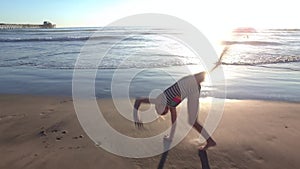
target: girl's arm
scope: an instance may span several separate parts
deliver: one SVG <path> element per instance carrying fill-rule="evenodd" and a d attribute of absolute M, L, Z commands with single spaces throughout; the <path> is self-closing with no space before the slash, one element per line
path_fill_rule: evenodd
<path fill-rule="evenodd" d="M 143 124 L 139 118 L 138 114 L 138 110 L 142 102 L 143 103 L 150 103 L 149 99 L 147 98 L 144 98 L 140 99 L 136 99 L 134 105 L 133 116 L 135 125 L 138 127 L 143 127 Z"/>
<path fill-rule="evenodd" d="M 170 108 L 171 115 L 171 119 L 172 125 L 170 135 L 168 138 L 166 135 L 165 139 L 169 141 L 173 141 L 171 140 L 173 139 L 176 127 L 176 125 L 177 113 L 176 108 L 172 108 L 174 107 Z"/>

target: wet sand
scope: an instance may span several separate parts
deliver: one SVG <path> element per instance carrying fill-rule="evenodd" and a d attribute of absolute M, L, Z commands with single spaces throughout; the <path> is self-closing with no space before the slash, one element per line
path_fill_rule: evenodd
<path fill-rule="evenodd" d="M 150 158 L 133 159 L 116 156 L 98 147 L 94 143 L 83 131 L 76 116 L 71 97 L 55 97 L 20 95 L 0 95 L 0 168 L 12 169 L 27 168 L 75 168 L 158 168 L 162 155 L 155 156 Z M 294 103 L 248 100 L 226 100 L 224 113 L 221 121 L 213 136 L 218 145 L 207 152 L 211 168 L 218 169 L 280 169 L 284 168 L 293 169 L 300 168 L 299 154 L 300 144 L 300 103 Z M 112 105 L 112 99 L 99 100 L 101 109 L 107 119 L 113 127 L 124 133 L 130 133 L 135 136 L 142 137 L 149 135 L 154 135 L 170 125 L 170 116 L 168 115 L 162 120 L 149 124 L 145 124 L 143 130 L 138 130 L 130 121 L 118 116 Z M 197 145 L 193 142 L 199 136 L 193 129 L 182 142 L 168 152 L 163 168 L 201 168 L 201 163 L 198 154 Z M 205 114 L 205 102 L 202 106 L 199 118 L 203 117 L 201 113 Z"/>

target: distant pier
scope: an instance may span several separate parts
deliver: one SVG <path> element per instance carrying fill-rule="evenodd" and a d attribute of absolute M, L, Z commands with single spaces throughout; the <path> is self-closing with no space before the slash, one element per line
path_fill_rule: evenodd
<path fill-rule="evenodd" d="M 57 25 L 50 23 L 52 22 L 44 21 L 43 24 L 39 25 L 35 24 L 10 24 L 0 23 L 0 29 L 49 29 L 57 27 L 55 26 Z"/>

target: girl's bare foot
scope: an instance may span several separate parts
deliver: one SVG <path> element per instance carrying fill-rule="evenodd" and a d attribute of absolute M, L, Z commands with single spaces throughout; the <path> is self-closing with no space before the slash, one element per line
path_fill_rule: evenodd
<path fill-rule="evenodd" d="M 215 141 L 212 139 L 208 139 L 206 144 L 199 147 L 199 150 L 204 150 L 204 151 L 208 149 L 209 147 L 213 147 L 217 145 Z"/>

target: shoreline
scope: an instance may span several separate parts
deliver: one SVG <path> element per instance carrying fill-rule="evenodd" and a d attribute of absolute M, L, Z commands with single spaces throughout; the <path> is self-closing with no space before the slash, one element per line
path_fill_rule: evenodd
<path fill-rule="evenodd" d="M 287 102 L 300 102 L 300 91 L 295 84 L 299 82 L 297 71 L 291 72 L 282 72 L 286 75 L 281 75 L 274 69 L 262 67 L 244 66 L 243 67 L 227 65 L 223 67 L 226 78 L 226 94 L 229 99 L 282 101 Z M 50 95 L 72 96 L 73 69 L 66 70 L 40 66 L 36 67 L 17 66 L 15 67 L 0 67 L 0 81 L 3 81 L 0 86 L 0 93 L 8 93 L 41 95 L 45 96 Z M 137 88 L 136 90 L 130 90 L 129 97 L 137 97 L 148 96 L 151 91 L 155 89 L 164 90 L 174 83 L 174 79 L 171 79 L 164 71 L 170 72 L 176 79 L 182 77 L 186 74 L 184 70 L 184 66 L 173 66 L 160 69 L 152 69 L 147 72 L 142 73 L 132 80 L 129 87 L 132 89 Z M 96 96 L 109 98 L 111 94 L 112 77 L 114 74 L 114 69 L 98 69 L 96 78 L 95 79 L 95 90 Z M 214 86 L 206 86 L 203 83 L 202 96 L 223 97 L 224 90 L 220 87 Z M 130 68 L 122 70 L 118 82 L 121 85 L 127 86 L 127 76 L 141 69 Z M 147 76 L 148 72 L 154 75 L 150 80 Z M 284 66 L 297 67 L 297 64 L 293 65 L 289 64 Z M 273 77 L 267 80 L 266 81 L 266 76 Z M 196 67 L 191 66 L 191 70 L 196 69 Z M 88 75 L 91 70 L 85 70 Z M 143 78 L 144 80 L 140 82 L 138 78 Z M 84 76 L 81 80 L 87 80 Z M 12 75 L 17 78 L 11 78 Z M 288 80 L 290 79 L 295 79 L 292 81 Z"/>
<path fill-rule="evenodd" d="M 140 159 L 132 159 L 116 156 L 96 146 L 94 142 L 86 135 L 79 123 L 73 108 L 72 98 L 65 96 L 46 96 L 7 94 L 0 94 L 0 130 L 1 134 L 0 141 L 0 168 L 90 168 L 104 167 L 109 168 L 157 168 L 162 155 Z M 226 100 L 222 119 L 213 135 L 218 145 L 207 151 L 212 169 L 233 168 L 245 169 L 260 168 L 266 169 L 287 168 L 300 168 L 298 156 L 300 133 L 299 114 L 300 105 L 296 103 L 272 101 L 250 100 Z M 114 116 L 117 112 L 112 106 L 112 99 L 99 99 L 98 103 L 104 105 L 101 109 L 107 119 L 113 127 L 126 134 L 141 137 L 157 134 L 164 128 L 170 125 L 170 116 L 166 115 L 164 120 L 144 125 L 145 131 L 138 130 L 132 123 L 119 116 Z M 189 134 L 176 146 L 170 150 L 164 168 L 200 168 L 200 163 L 195 142 L 199 135 L 192 129 Z M 206 104 L 204 100 L 201 104 L 205 108 Z"/>
<path fill-rule="evenodd" d="M 0 97 L 6 96 L 10 97 L 14 96 L 27 97 L 43 97 L 57 99 L 63 99 L 61 98 L 68 99 L 72 99 L 72 96 L 67 95 L 63 94 L 61 95 L 57 94 L 53 95 L 45 94 L 26 94 L 20 93 L 22 94 L 6 93 L 0 93 Z M 241 99 L 233 98 L 235 99 L 229 98 L 225 98 L 224 101 L 225 103 L 227 102 L 244 101 L 254 101 L 269 102 L 280 103 L 284 103 L 299 104 L 300 102 L 300 101 L 296 101 L 280 100 L 276 100 L 258 99 Z M 205 101 L 210 99 L 213 98 L 217 100 L 222 100 L 224 99 L 212 97 L 202 97 L 202 96 L 198 99 L 201 99 Z M 113 98 L 109 97 L 103 97 L 101 98 L 96 96 L 96 100 L 110 100 Z M 132 100 L 136 98 L 130 98 Z M 122 98 L 116 98 L 119 99 L 124 99 Z"/>

